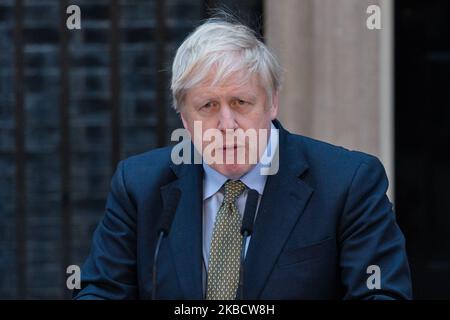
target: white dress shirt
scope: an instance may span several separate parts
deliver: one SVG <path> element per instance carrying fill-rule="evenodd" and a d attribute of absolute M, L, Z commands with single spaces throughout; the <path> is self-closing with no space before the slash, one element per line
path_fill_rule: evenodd
<path fill-rule="evenodd" d="M 212 168 L 203 161 L 204 174 L 203 183 L 203 263 L 203 290 L 206 295 L 206 280 L 208 265 L 210 248 L 214 226 L 217 214 L 224 197 L 224 190 L 223 185 L 230 178 L 228 178 Z M 247 186 L 247 189 L 240 195 L 236 201 L 237 207 L 242 219 L 249 189 L 253 189 L 257 191 L 259 196 L 257 209 L 258 208 L 264 189 L 267 178 L 267 175 L 261 175 L 260 170 L 263 165 L 259 162 L 248 172 L 239 179 Z M 278 141 L 272 137 L 276 136 L 271 132 L 277 128 L 272 124 L 267 148 L 278 147 Z M 245 253 L 247 252 L 251 237 L 248 237 Z M 271 159 L 274 152 L 268 151 L 268 158 Z"/>

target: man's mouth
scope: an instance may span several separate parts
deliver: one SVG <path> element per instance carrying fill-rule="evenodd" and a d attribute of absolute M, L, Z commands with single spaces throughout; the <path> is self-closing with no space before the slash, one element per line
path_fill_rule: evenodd
<path fill-rule="evenodd" d="M 242 147 L 244 146 L 232 145 L 230 146 L 224 146 L 218 149 L 221 150 L 230 150 L 232 151 Z"/>

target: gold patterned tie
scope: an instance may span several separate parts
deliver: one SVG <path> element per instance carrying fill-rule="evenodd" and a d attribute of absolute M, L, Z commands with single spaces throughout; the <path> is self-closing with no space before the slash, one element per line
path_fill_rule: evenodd
<path fill-rule="evenodd" d="M 207 295 L 207 300 L 231 300 L 235 299 L 237 291 L 239 279 L 240 258 L 242 241 L 242 236 L 240 232 L 242 220 L 235 202 L 245 189 L 246 185 L 239 180 L 233 181 L 229 180 L 224 184 L 225 192 L 224 199 L 220 207 L 215 221 L 211 244 L 208 268 Z"/>

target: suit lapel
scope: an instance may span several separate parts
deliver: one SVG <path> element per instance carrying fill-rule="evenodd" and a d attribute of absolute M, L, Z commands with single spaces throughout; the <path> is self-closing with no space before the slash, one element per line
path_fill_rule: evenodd
<path fill-rule="evenodd" d="M 180 285 L 186 299 L 202 299 L 202 276 L 201 272 L 202 268 L 202 165 L 184 164 L 182 165 L 172 165 L 172 169 L 179 178 L 175 181 L 161 188 L 162 196 L 165 203 L 174 189 L 179 189 L 181 194 L 176 213 L 168 236 L 171 251 Z"/>
<path fill-rule="evenodd" d="M 303 213 L 313 189 L 299 178 L 308 168 L 306 161 L 301 157 L 298 141 L 290 141 L 289 133 L 283 129 L 279 123 L 274 122 L 280 129 L 280 164 L 278 173 L 268 177 L 255 222 L 253 234 L 249 246 L 245 263 L 245 269 L 246 275 L 244 287 L 245 299 L 258 299 L 261 292 L 291 231 Z"/>
<path fill-rule="evenodd" d="M 282 128 L 279 122 L 274 123 L 280 130 L 280 164 L 278 173 L 268 177 L 254 226 L 254 230 L 247 254 L 245 264 L 246 277 L 244 286 L 246 299 L 258 299 L 282 249 L 292 229 L 301 217 L 312 193 L 313 189 L 300 179 L 300 176 L 308 170 L 307 162 L 302 158 L 302 153 L 299 149 L 298 141 L 290 141 L 290 134 Z M 202 284 L 202 209 L 203 169 L 201 165 L 171 165 L 172 169 L 178 178 L 160 189 L 165 205 L 172 191 L 178 188 L 181 192 L 181 196 L 168 238 L 179 282 L 185 299 L 202 299 L 203 295 Z"/>

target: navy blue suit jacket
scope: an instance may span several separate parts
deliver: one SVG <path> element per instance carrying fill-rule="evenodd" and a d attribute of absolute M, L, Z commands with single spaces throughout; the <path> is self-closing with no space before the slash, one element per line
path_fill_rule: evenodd
<path fill-rule="evenodd" d="M 388 183 L 383 166 L 377 158 L 360 152 L 351 151 L 288 132 L 275 120 L 275 124 L 280 130 L 280 164 L 278 173 L 268 177 L 245 262 L 244 296 L 248 299 L 336 299 L 411 298 L 411 285 L 404 238 L 397 224 L 391 203 L 386 195 Z M 169 235 L 162 243 L 158 265 L 158 299 L 202 299 L 202 165 L 188 164 L 174 165 L 171 161 L 171 147 L 166 147 L 135 156 L 120 162 L 111 184 L 111 190 L 106 203 L 106 211 L 94 234 L 90 255 L 82 268 L 81 289 L 74 292 L 74 298 L 137 299 L 150 299 L 152 288 L 152 266 L 159 220 L 170 194 L 175 189 L 181 190 L 181 196 Z M 367 283 L 369 265 L 377 265 L 380 269 L 381 289 L 369 289 Z"/>

